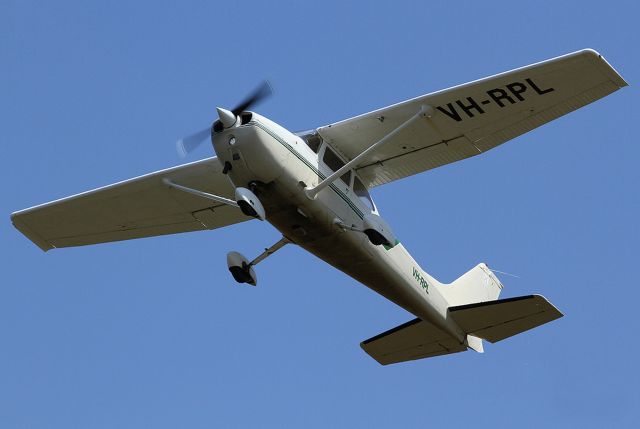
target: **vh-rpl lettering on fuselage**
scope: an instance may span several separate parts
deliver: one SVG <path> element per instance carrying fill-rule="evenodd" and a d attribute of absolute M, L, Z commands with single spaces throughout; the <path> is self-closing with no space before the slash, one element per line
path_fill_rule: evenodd
<path fill-rule="evenodd" d="M 526 78 L 524 82 L 516 81 L 506 85 L 485 91 L 486 96 L 482 99 L 479 95 L 477 99 L 471 96 L 456 100 L 436 107 L 438 111 L 457 122 L 480 115 L 485 113 L 488 106 L 493 105 L 502 108 L 524 101 L 528 98 L 535 96 L 543 96 L 556 90 L 552 87 L 548 87 L 543 89 L 530 78 Z"/>

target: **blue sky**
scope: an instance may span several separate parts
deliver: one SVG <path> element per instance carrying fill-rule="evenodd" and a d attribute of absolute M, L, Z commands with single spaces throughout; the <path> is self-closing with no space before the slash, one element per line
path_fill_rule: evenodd
<path fill-rule="evenodd" d="M 0 120 L 3 138 L 1 251 L 0 304 L 0 426 L 8 428 L 267 427 L 448 427 L 633 426 L 639 416 L 637 277 L 640 207 L 637 131 L 639 66 L 636 1 L 572 1 L 552 3 L 488 2 L 155 2 L 40 2 L 10 0 L 0 3 L 0 92 Z M 373 195 L 384 216 L 424 269 L 443 281 L 451 281 L 480 261 L 521 278 L 502 276 L 505 297 L 541 293 L 566 314 L 561 320 L 486 348 L 485 355 L 470 352 L 382 368 L 359 348 L 359 342 L 414 317 L 298 248 L 289 246 L 259 266 L 260 285 L 256 288 L 237 285 L 226 270 L 225 254 L 232 249 L 252 256 L 279 238 L 275 228 L 256 221 L 217 230 L 43 253 L 10 225 L 9 214 L 19 209 L 179 163 L 173 142 L 209 124 L 217 106 L 232 106 L 265 77 L 272 81 L 276 95 L 256 110 L 292 130 L 313 128 L 422 94 L 587 47 L 599 50 L 631 86 L 485 154 L 375 189 Z M 208 157 L 212 148 L 204 146 L 185 161 Z"/>

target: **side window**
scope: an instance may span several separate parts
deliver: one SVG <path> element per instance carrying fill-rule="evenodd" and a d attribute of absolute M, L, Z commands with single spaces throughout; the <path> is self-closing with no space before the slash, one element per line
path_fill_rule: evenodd
<path fill-rule="evenodd" d="M 341 180 L 347 185 L 348 188 L 350 186 L 351 182 L 352 171 L 350 170 L 341 176 Z"/>
<path fill-rule="evenodd" d="M 344 164 L 334 152 L 328 147 L 324 151 L 323 161 L 328 167 L 334 171 L 336 171 L 344 165 Z"/>
<path fill-rule="evenodd" d="M 366 187 L 365 187 L 357 176 L 354 177 L 353 191 L 358 197 L 370 210 L 374 211 L 374 205 L 369 193 Z"/>
<path fill-rule="evenodd" d="M 335 172 L 345 165 L 340 159 L 329 147 L 325 147 L 324 155 L 323 157 L 323 161 L 329 168 Z M 343 182 L 348 185 L 350 184 L 351 172 L 352 171 L 348 171 L 340 177 Z"/>

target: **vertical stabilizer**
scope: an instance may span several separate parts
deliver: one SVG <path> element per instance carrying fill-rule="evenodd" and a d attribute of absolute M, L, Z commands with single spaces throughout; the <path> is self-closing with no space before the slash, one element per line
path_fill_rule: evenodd
<path fill-rule="evenodd" d="M 484 263 L 480 263 L 472 269 L 451 283 L 439 285 L 438 289 L 447 301 L 449 306 L 455 306 L 488 301 L 492 301 L 498 299 L 503 286 L 499 280 L 491 270 Z"/>

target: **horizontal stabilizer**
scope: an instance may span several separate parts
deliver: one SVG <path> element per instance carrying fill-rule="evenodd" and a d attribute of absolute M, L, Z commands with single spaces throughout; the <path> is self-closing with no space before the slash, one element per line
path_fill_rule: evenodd
<path fill-rule="evenodd" d="M 385 365 L 436 356 L 464 351 L 468 348 L 433 325 L 417 318 L 411 321 L 362 342 L 361 346 L 364 351 L 381 364 Z"/>
<path fill-rule="evenodd" d="M 494 343 L 562 317 L 562 313 L 558 310 L 542 296 L 538 295 L 525 296 L 451 307 L 449 309 L 449 313 L 461 328 L 467 333 Z"/>

